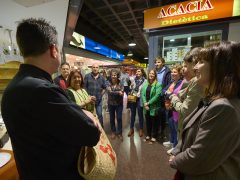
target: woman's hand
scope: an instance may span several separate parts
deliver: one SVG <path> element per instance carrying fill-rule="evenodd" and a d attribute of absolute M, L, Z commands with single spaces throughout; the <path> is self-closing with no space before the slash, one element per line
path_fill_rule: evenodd
<path fill-rule="evenodd" d="M 95 103 L 96 101 L 96 97 L 94 96 L 90 96 L 91 100 L 91 103 Z"/>
<path fill-rule="evenodd" d="M 147 110 L 151 109 L 149 107 L 149 103 L 147 102 L 143 104 L 145 105 L 144 106 L 146 110 Z"/>
<path fill-rule="evenodd" d="M 86 100 L 84 101 L 86 105 L 92 102 L 91 96 L 88 96 Z"/>
<path fill-rule="evenodd" d="M 88 111 L 83 109 L 83 111 L 89 118 L 100 131 L 101 131 L 101 125 L 99 125 L 98 120 L 92 113 Z"/>
<path fill-rule="evenodd" d="M 149 106 L 145 106 L 145 108 L 148 112 L 149 108 L 150 110 Z"/>
<path fill-rule="evenodd" d="M 171 155 L 169 159 L 169 162 L 174 161 L 172 160 L 176 157 L 173 155 Z"/>
<path fill-rule="evenodd" d="M 123 96 L 123 92 L 121 91 L 119 91 L 119 95 L 122 96 Z"/>

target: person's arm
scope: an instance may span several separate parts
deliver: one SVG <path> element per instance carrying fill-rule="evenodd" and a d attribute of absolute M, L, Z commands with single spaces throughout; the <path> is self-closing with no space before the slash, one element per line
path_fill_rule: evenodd
<path fill-rule="evenodd" d="M 199 102 L 202 97 L 202 91 L 198 84 L 196 82 L 192 84 L 188 84 L 192 87 L 186 87 L 190 90 L 186 91 L 187 95 L 185 99 L 182 102 L 179 97 L 175 95 L 170 96 L 171 102 L 174 109 L 181 114 L 182 117 L 185 117 L 189 115 L 197 106 Z"/>
<path fill-rule="evenodd" d="M 143 83 L 140 85 L 137 93 L 137 97 L 140 97 L 141 95 L 141 90 L 144 84 L 147 80 L 145 79 Z M 134 82 L 136 85 L 135 81 Z"/>
<path fill-rule="evenodd" d="M 40 120 L 41 124 L 39 124 L 39 128 L 43 123 L 46 128 L 47 132 L 51 136 L 57 140 L 73 146 L 81 147 L 82 146 L 92 146 L 96 145 L 99 140 L 100 132 L 94 121 L 86 115 L 83 111 L 77 104 L 73 103 L 69 100 L 67 96 L 62 90 L 55 86 L 49 87 L 49 85 L 39 87 L 37 90 L 39 95 L 36 99 L 33 100 L 38 101 L 39 108 L 32 108 L 33 115 L 36 114 L 36 118 Z"/>
<path fill-rule="evenodd" d="M 141 96 L 143 103 L 143 105 L 147 102 L 146 97 L 146 92 L 147 82 L 145 82 L 141 90 Z"/>
<path fill-rule="evenodd" d="M 171 75 L 171 71 L 169 70 L 170 71 L 166 74 L 165 79 L 165 86 L 169 85 L 170 84 L 172 80 Z"/>
<path fill-rule="evenodd" d="M 200 120 L 199 124 L 199 128 L 194 141 L 192 145 L 184 151 L 176 155 L 174 159 L 170 163 L 170 167 L 177 169 L 181 172 L 185 174 L 194 175 L 199 175 L 208 173 L 213 171 L 228 159 L 231 154 L 239 148 L 240 140 L 239 120 L 236 111 L 232 105 L 224 103 L 224 101 L 216 100 L 203 114 Z"/>
<path fill-rule="evenodd" d="M 55 84 L 59 86 L 60 85 L 59 80 L 60 80 L 58 75 L 57 77 L 53 79 L 54 83 Z"/>
<path fill-rule="evenodd" d="M 76 103 L 76 101 L 74 95 L 71 90 L 68 89 L 65 91 L 69 98 L 69 99 L 75 103 Z"/>

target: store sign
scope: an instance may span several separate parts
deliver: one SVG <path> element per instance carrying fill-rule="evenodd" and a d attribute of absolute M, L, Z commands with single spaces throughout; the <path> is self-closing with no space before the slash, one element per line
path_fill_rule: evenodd
<path fill-rule="evenodd" d="M 93 40 L 75 32 L 73 32 L 72 39 L 72 41 L 70 41 L 70 44 L 76 47 L 88 50 L 89 51 L 103 55 L 109 58 L 117 59 L 118 60 L 123 61 L 124 59 L 124 55 L 117 52 L 116 51 L 109 48 Z"/>
<path fill-rule="evenodd" d="M 213 7 L 210 0 L 203 1 L 201 0 L 197 0 L 199 1 L 195 1 L 187 3 L 185 6 L 181 3 L 176 5 L 172 5 L 166 8 L 161 8 L 160 11 L 159 16 L 156 18 L 165 18 L 167 17 L 180 15 L 185 14 L 190 14 L 196 12 L 198 12 L 210 10 L 215 8 Z"/>
<path fill-rule="evenodd" d="M 151 9 L 145 10 L 144 15 L 144 29 L 148 29 L 165 27 L 178 25 L 205 21 L 224 18 L 236 16 L 240 16 L 240 0 L 193 0 L 180 3 L 165 6 Z"/>

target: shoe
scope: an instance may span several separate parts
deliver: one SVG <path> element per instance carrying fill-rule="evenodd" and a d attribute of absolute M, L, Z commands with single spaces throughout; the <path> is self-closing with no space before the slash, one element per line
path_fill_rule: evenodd
<path fill-rule="evenodd" d="M 150 140 L 150 137 L 148 136 L 147 135 L 143 141 L 146 142 Z"/>
<path fill-rule="evenodd" d="M 151 138 L 151 142 L 154 142 L 152 143 L 156 142 L 156 138 Z"/>
<path fill-rule="evenodd" d="M 151 145 L 154 143 L 151 141 L 149 141 L 148 144 Z"/>
<path fill-rule="evenodd" d="M 168 147 L 171 145 L 170 141 L 166 141 L 168 142 L 163 142 L 163 146 Z"/>
<path fill-rule="evenodd" d="M 144 133 L 143 134 L 143 129 L 140 129 L 139 132 L 139 137 L 142 137 Z"/>
<path fill-rule="evenodd" d="M 111 138 L 111 139 L 115 139 L 116 137 L 115 133 L 112 133 Z"/>
<path fill-rule="evenodd" d="M 128 137 L 132 137 L 130 136 L 134 135 L 134 130 L 132 129 L 131 128 L 128 134 Z"/>
<path fill-rule="evenodd" d="M 123 137 L 120 133 L 118 136 L 118 138 L 122 141 L 123 141 Z"/>
<path fill-rule="evenodd" d="M 174 148 L 172 148 L 168 150 L 167 153 L 167 154 L 171 156 L 172 154 L 172 150 L 173 152 Z"/>

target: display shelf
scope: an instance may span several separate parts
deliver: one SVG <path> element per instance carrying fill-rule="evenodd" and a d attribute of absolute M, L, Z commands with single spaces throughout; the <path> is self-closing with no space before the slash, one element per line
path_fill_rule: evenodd
<path fill-rule="evenodd" d="M 0 64 L 0 94 L 2 94 L 2 93 L 8 84 L 10 82 L 17 72 L 19 68 L 20 64 L 20 62 L 16 61 L 13 61 L 9 62 L 5 64 Z"/>

